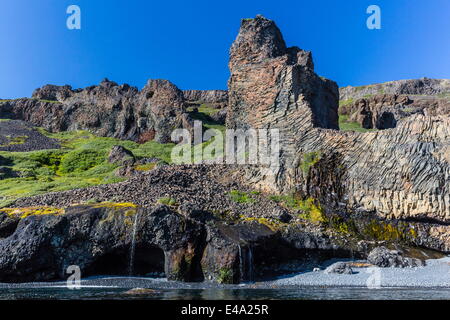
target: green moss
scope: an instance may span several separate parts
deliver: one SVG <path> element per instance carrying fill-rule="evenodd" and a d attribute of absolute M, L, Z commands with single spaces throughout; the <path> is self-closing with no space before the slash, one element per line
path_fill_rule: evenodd
<path fill-rule="evenodd" d="M 233 272 L 231 268 L 228 268 L 224 267 L 219 270 L 217 281 L 221 284 L 232 284 L 233 282 Z"/>
<path fill-rule="evenodd" d="M 375 220 L 371 220 L 365 227 L 363 231 L 363 235 L 371 239 L 381 241 L 404 242 L 409 242 L 417 237 L 417 234 L 415 230 L 409 227 L 409 225 L 401 222 L 396 225 L 387 222 Z"/>
<path fill-rule="evenodd" d="M 261 218 L 250 217 L 244 216 L 246 215 L 240 215 L 240 220 L 244 222 L 256 222 L 260 224 L 264 225 L 273 231 L 278 231 L 287 226 L 287 224 L 281 222 L 281 221 L 274 219 L 259 217 Z"/>
<path fill-rule="evenodd" d="M 160 198 L 157 202 L 161 204 L 163 204 L 169 206 L 176 206 L 177 204 L 177 203 L 176 199 L 168 197 L 162 197 L 164 198 Z"/>
<path fill-rule="evenodd" d="M 156 163 L 147 163 L 149 164 L 138 165 L 134 167 L 135 170 L 140 171 L 149 171 L 154 169 L 156 165 Z"/>
<path fill-rule="evenodd" d="M 101 152 L 90 149 L 86 149 L 84 150 L 75 150 L 68 153 L 64 155 L 61 159 L 60 172 L 64 174 L 73 173 L 77 173 L 82 172 L 97 166 L 101 164 L 105 161 L 106 156 L 104 152 Z"/>
<path fill-rule="evenodd" d="M 116 209 L 131 208 L 135 208 L 139 207 L 135 204 L 130 202 L 101 202 L 103 203 L 96 204 L 91 207 L 98 208 L 109 208 Z"/>
<path fill-rule="evenodd" d="M 321 157 L 321 152 L 317 151 L 313 152 L 306 153 L 303 155 L 303 159 L 300 164 L 300 167 L 304 174 L 307 175 L 308 175 L 310 168 L 320 161 Z"/>
<path fill-rule="evenodd" d="M 304 200 L 298 198 L 294 195 L 276 195 L 268 197 L 272 200 L 284 206 L 289 209 L 296 211 L 301 211 L 298 215 L 302 219 L 310 221 L 319 223 L 328 221 L 327 220 L 323 210 L 318 201 L 312 198 L 308 198 Z"/>
<path fill-rule="evenodd" d="M 4 145 L 0 145 L 0 147 L 4 147 L 14 145 L 24 144 L 27 141 L 28 137 L 29 136 L 22 136 L 12 137 L 8 135 L 9 136 L 5 136 L 9 141 L 5 144 Z"/>
<path fill-rule="evenodd" d="M 335 215 L 331 215 L 331 216 L 327 218 L 327 226 L 333 230 L 337 231 L 339 233 L 346 235 L 358 236 L 359 235 L 357 226 L 356 225 L 354 221 L 350 219 L 343 219 L 342 217 Z"/>
<path fill-rule="evenodd" d="M 350 98 L 351 99 L 344 100 L 340 100 L 339 103 L 339 107 L 343 107 L 351 104 L 354 102 L 354 99 Z"/>
<path fill-rule="evenodd" d="M 230 191 L 229 195 L 232 201 L 239 203 L 254 203 L 256 200 L 251 197 L 248 193 L 236 190 L 231 190 L 233 191 Z"/>

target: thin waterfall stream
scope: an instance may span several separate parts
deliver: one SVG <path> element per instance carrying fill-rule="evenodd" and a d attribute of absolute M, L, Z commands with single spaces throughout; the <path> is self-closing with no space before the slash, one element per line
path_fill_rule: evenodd
<path fill-rule="evenodd" d="M 135 247 L 136 249 L 136 238 L 138 223 L 139 212 L 138 211 L 135 215 L 135 217 L 133 225 L 132 237 L 130 247 L 130 251 L 128 269 L 128 273 L 131 277 L 133 275 L 134 269 Z"/>

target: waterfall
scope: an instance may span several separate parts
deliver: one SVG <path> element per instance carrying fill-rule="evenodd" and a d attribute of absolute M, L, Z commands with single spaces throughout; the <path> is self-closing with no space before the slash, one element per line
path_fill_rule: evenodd
<path fill-rule="evenodd" d="M 135 215 L 135 217 L 133 227 L 132 238 L 130 246 L 130 254 L 129 259 L 128 272 L 129 276 L 132 276 L 134 271 L 134 258 L 135 254 L 136 238 L 137 229 L 139 212 L 138 211 Z"/>
<path fill-rule="evenodd" d="M 238 245 L 239 251 L 239 265 L 240 277 L 240 281 L 242 281 L 244 280 L 244 276 L 243 269 L 244 271 L 243 265 L 243 261 L 242 248 L 240 244 Z"/>
<path fill-rule="evenodd" d="M 252 250 L 251 246 L 248 246 L 247 255 L 247 264 L 248 280 L 251 281 L 253 280 L 253 257 Z"/>
<path fill-rule="evenodd" d="M 249 244 L 247 247 L 241 248 L 243 247 L 239 244 L 238 249 L 239 247 L 239 262 L 240 280 L 243 281 L 252 281 L 253 279 L 253 255 L 251 246 Z"/>

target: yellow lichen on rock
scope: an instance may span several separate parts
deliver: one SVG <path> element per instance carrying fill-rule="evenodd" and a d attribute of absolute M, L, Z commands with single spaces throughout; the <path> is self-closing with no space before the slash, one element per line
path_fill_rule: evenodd
<path fill-rule="evenodd" d="M 115 209 L 130 208 L 135 208 L 139 207 L 135 204 L 130 202 L 117 203 L 115 202 L 101 202 L 103 203 L 96 204 L 91 207 L 98 208 L 111 208 Z"/>
<path fill-rule="evenodd" d="M 9 216 L 11 217 L 18 216 L 22 219 L 23 219 L 29 216 L 38 215 L 55 215 L 64 214 L 65 210 L 60 208 L 52 207 L 27 207 L 25 208 L 8 208 L 0 209 L 0 213 L 5 213 Z"/>

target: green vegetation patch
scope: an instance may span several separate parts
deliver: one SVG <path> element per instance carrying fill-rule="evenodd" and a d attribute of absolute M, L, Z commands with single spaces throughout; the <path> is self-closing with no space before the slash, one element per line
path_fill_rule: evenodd
<path fill-rule="evenodd" d="M 161 204 L 163 204 L 169 206 L 176 206 L 177 204 L 177 203 L 176 199 L 169 197 L 162 197 L 164 198 L 160 198 L 157 202 Z"/>
<path fill-rule="evenodd" d="M 7 146 L 23 144 L 27 141 L 28 137 L 29 136 L 23 136 L 11 137 L 10 135 L 6 135 L 8 136 L 4 136 L 9 140 L 6 144 L 0 145 L 0 147 L 7 147 Z"/>
<path fill-rule="evenodd" d="M 314 222 L 326 222 L 327 220 L 324 211 L 320 205 L 316 200 L 312 198 L 308 198 L 304 200 L 298 198 L 294 195 L 275 195 L 268 197 L 272 200 L 279 203 L 287 208 L 295 211 L 299 211 L 298 216 L 303 219 Z"/>
<path fill-rule="evenodd" d="M 362 234 L 371 239 L 381 241 L 405 242 L 409 242 L 413 240 L 417 237 L 417 232 L 406 223 L 399 223 L 398 225 L 394 225 L 390 223 L 376 220 L 371 220 L 365 227 Z"/>
<path fill-rule="evenodd" d="M 303 155 L 303 159 L 300 164 L 300 167 L 304 174 L 306 175 L 308 174 L 311 167 L 312 167 L 320 161 L 322 155 L 320 151 L 316 151 L 312 152 L 306 153 Z"/>
<path fill-rule="evenodd" d="M 339 115 L 339 127 L 341 131 L 350 131 L 363 132 L 367 132 L 376 131 L 376 129 L 366 129 L 362 127 L 359 123 L 355 122 L 349 122 L 348 120 L 349 116 L 347 115 Z"/>
<path fill-rule="evenodd" d="M 352 98 L 345 100 L 340 100 L 339 103 L 339 107 L 343 107 L 351 104 L 354 102 L 354 99 Z"/>
<path fill-rule="evenodd" d="M 253 203 L 257 201 L 253 198 L 252 198 L 250 193 L 248 193 L 241 191 L 235 190 L 231 190 L 233 191 L 230 191 L 229 195 L 232 201 L 239 203 Z"/>
<path fill-rule="evenodd" d="M 233 282 L 233 272 L 231 268 L 228 268 L 224 267 L 220 269 L 218 275 L 218 280 L 217 278 L 218 283 L 223 284 L 232 284 Z"/>
<path fill-rule="evenodd" d="M 107 159 L 111 148 L 115 145 L 120 145 L 132 151 L 136 158 L 157 158 L 166 163 L 171 163 L 171 151 L 174 143 L 162 144 L 152 141 L 141 144 L 129 141 L 105 137 L 98 137 L 86 131 L 78 131 L 51 133 L 41 128 L 35 129 L 48 137 L 58 140 L 63 148 L 59 149 L 34 151 L 30 152 L 10 152 L 0 151 L 0 155 L 3 159 L 0 165 L 8 167 L 20 176 L 0 180 L 0 208 L 8 205 L 18 198 L 53 192 L 82 188 L 96 185 L 120 182 L 125 179 L 114 175 L 118 165 L 109 163 Z"/>

